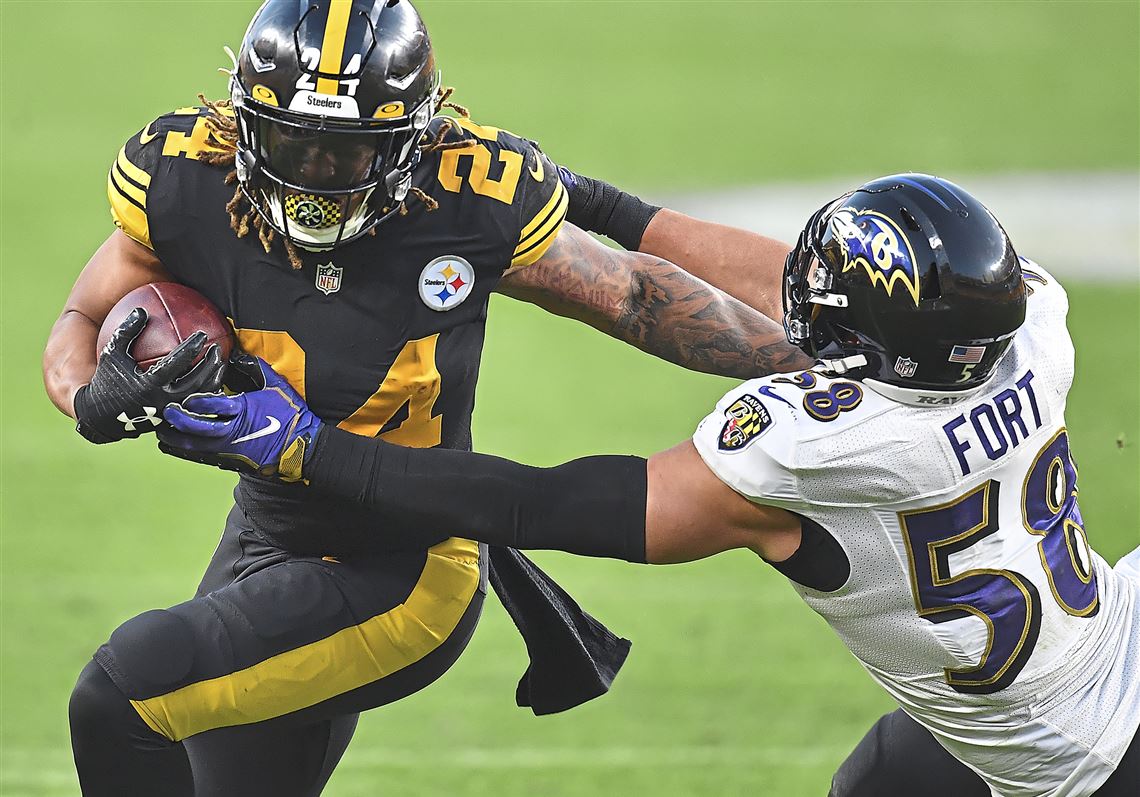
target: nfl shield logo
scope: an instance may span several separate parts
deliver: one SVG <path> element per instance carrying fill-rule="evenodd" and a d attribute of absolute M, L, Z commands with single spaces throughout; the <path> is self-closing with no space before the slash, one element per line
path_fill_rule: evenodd
<path fill-rule="evenodd" d="M 330 262 L 328 265 L 317 265 L 315 284 L 317 288 L 327 296 L 338 291 L 341 286 L 341 280 L 343 268 L 337 267 Z"/>
<path fill-rule="evenodd" d="M 894 370 L 903 378 L 910 378 L 915 374 L 917 367 L 917 362 L 910 359 L 900 356 L 897 360 L 894 366 Z"/>

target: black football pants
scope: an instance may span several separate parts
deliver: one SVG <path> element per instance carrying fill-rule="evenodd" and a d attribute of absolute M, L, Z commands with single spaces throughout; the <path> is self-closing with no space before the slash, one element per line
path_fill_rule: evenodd
<path fill-rule="evenodd" d="M 147 612 L 121 625 L 80 674 L 69 707 L 73 752 L 84 797 L 314 797 L 320 793 L 351 738 L 359 712 L 398 700 L 430 684 L 453 664 L 467 644 L 479 619 L 484 593 L 479 546 L 465 541 L 447 541 L 429 549 L 372 557 L 318 557 L 294 555 L 260 539 L 235 508 L 196 598 L 169 609 Z"/>
<path fill-rule="evenodd" d="M 175 744 L 151 730 L 99 665 L 91 660 L 81 674 L 71 698 L 70 717 L 73 750 L 83 795 L 90 797 L 132 796 L 145 797 L 219 797 L 231 795 L 319 795 L 351 739 L 359 714 L 349 714 L 293 727 L 268 723 L 215 730 Z"/>

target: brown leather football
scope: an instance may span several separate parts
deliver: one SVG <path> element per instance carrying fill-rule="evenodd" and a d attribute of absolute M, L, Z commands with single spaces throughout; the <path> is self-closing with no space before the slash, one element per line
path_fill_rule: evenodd
<path fill-rule="evenodd" d="M 173 282 L 157 282 L 142 286 L 128 293 L 110 310 L 99 332 L 96 351 L 101 351 L 110 339 L 114 331 L 134 308 L 142 307 L 148 314 L 146 326 L 127 351 L 144 371 L 197 331 L 205 332 L 208 340 L 203 352 L 213 343 L 218 344 L 223 358 L 228 358 L 233 346 L 233 333 L 230 324 L 207 298 L 191 288 Z"/>

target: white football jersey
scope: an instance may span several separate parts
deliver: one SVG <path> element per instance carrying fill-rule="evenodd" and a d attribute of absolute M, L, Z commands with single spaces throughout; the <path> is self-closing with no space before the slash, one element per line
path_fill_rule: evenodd
<path fill-rule="evenodd" d="M 1026 260 L 1027 318 L 990 381 L 969 395 L 925 394 L 809 372 L 750 381 L 729 392 L 697 429 L 693 443 L 711 470 L 730 487 L 755 502 L 784 508 L 819 524 L 840 543 L 851 565 L 843 586 L 827 593 L 792 582 L 804 601 L 825 619 L 875 680 L 952 753 L 984 778 L 995 794 L 1020 797 L 1091 795 L 1113 771 L 1140 726 L 1140 549 L 1113 569 L 1088 546 L 1078 505 L 1077 470 L 1069 448 L 1063 412 L 1073 376 L 1073 347 L 1065 326 L 1067 298 L 1059 283 Z M 955 351 L 965 370 L 978 353 Z"/>

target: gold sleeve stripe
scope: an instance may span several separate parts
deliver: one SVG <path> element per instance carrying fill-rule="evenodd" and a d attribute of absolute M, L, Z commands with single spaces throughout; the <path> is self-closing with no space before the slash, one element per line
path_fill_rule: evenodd
<path fill-rule="evenodd" d="M 516 248 L 510 267 L 519 267 L 531 265 L 544 255 L 554 241 L 565 218 L 568 202 L 568 196 L 563 188 L 560 193 L 561 197 L 557 205 L 538 229 Z"/>
<path fill-rule="evenodd" d="M 123 174 L 118 161 L 111 167 L 111 182 L 118 191 L 129 200 L 140 208 L 145 210 L 146 205 L 146 190 L 140 187 Z"/>
<path fill-rule="evenodd" d="M 556 184 L 556 188 L 552 195 L 544 207 L 537 213 L 533 219 L 524 226 L 520 234 L 520 244 L 525 243 L 527 238 L 546 220 L 551 211 L 556 207 L 566 193 L 565 189 L 560 180 Z"/>
<path fill-rule="evenodd" d="M 524 267 L 533 264 L 543 256 L 554 242 L 560 229 L 564 216 L 558 222 L 549 235 L 527 252 L 517 255 L 512 260 L 510 266 L 512 268 Z"/>
<path fill-rule="evenodd" d="M 273 656 L 244 669 L 143 700 L 131 700 L 134 708 L 151 729 L 175 742 L 206 730 L 262 721 L 303 709 L 393 674 L 431 654 L 454 631 L 469 606 L 480 583 L 478 543 L 454 537 L 430 548 L 420 577 L 404 602 L 392 609 L 316 641 Z"/>
<path fill-rule="evenodd" d="M 116 161 L 116 164 L 124 176 L 144 190 L 149 187 L 151 181 L 151 177 L 148 173 L 134 165 L 128 158 L 125 151 L 125 146 L 120 151 Z"/>
<path fill-rule="evenodd" d="M 149 235 L 149 227 L 146 213 L 142 206 L 130 197 L 115 180 L 115 168 L 108 173 L 107 192 L 111 208 L 111 215 L 116 225 L 130 237 L 147 247 L 153 249 Z"/>

